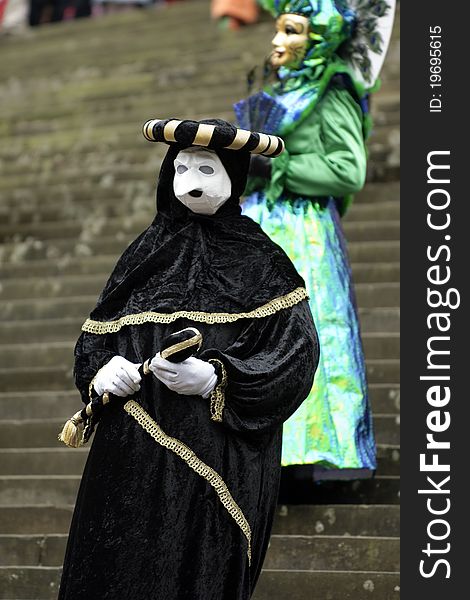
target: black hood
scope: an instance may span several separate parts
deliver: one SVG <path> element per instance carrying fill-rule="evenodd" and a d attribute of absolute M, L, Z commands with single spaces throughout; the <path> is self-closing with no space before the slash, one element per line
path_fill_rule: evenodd
<path fill-rule="evenodd" d="M 195 215 L 176 198 L 173 191 L 174 159 L 184 145 L 171 145 L 163 162 L 157 190 L 157 214 L 152 223 L 129 247 L 120 258 L 99 299 L 96 307 L 91 314 L 91 319 L 101 321 L 116 320 L 126 316 L 151 312 L 170 314 L 181 312 L 230 313 L 246 313 L 306 285 L 283 250 L 268 237 L 254 221 L 240 213 L 239 195 L 244 188 L 250 155 L 244 152 L 225 150 L 217 152 L 232 181 L 232 196 L 213 216 Z"/>
<path fill-rule="evenodd" d="M 157 190 L 157 213 L 167 216 L 172 220 L 184 221 L 188 219 L 211 218 L 206 216 L 194 214 L 175 197 L 173 190 L 173 182 L 175 174 L 174 161 L 179 152 L 191 146 L 191 143 L 172 144 L 169 148 L 161 167 Z M 246 151 L 220 150 L 210 150 L 218 155 L 229 176 L 232 184 L 231 197 L 222 205 L 213 217 L 226 217 L 232 215 L 237 215 L 241 214 L 240 203 L 240 197 L 245 189 L 250 161 L 250 153 Z M 225 122 L 218 119 L 207 119 L 199 122 L 222 126 Z"/>

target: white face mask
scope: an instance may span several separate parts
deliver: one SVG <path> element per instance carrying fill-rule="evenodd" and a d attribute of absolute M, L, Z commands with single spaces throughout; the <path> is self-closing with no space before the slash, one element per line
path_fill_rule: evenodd
<path fill-rule="evenodd" d="M 231 182 L 226 170 L 220 159 L 215 153 L 200 147 L 192 147 L 179 152 L 174 162 L 175 174 L 173 186 L 175 196 L 194 213 L 208 215 L 213 215 L 231 196 Z"/>

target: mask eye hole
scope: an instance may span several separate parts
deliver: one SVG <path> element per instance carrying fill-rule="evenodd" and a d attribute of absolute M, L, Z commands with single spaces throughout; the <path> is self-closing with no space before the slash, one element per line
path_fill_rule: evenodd
<path fill-rule="evenodd" d="M 186 172 L 188 170 L 187 167 L 181 164 L 177 166 L 176 171 L 178 174 L 182 174 Z"/>
<path fill-rule="evenodd" d="M 199 167 L 199 171 L 204 174 L 206 175 L 210 175 L 214 174 L 214 168 L 208 165 L 203 165 Z"/>

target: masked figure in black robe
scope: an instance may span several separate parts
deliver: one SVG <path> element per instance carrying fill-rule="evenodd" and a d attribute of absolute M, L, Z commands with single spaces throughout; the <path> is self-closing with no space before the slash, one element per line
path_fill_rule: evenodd
<path fill-rule="evenodd" d="M 277 138 L 242 131 L 220 120 L 200 121 L 152 121 L 145 131 L 147 138 L 171 143 L 162 166 L 157 191 L 157 214 L 151 225 L 124 251 L 85 326 L 76 346 L 75 379 L 85 403 L 96 393 L 111 392 L 121 395 L 103 408 L 81 483 L 70 532 L 59 596 L 59 600 L 248 600 L 252 594 L 267 548 L 279 487 L 282 423 L 295 411 L 310 391 L 318 357 L 318 343 L 302 280 L 281 248 L 272 242 L 251 219 L 240 214 L 239 197 L 245 185 L 250 153 L 277 144 Z M 167 335 L 187 327 L 197 327 L 204 340 L 198 356 L 175 366 L 156 355 Z M 177 178 L 198 167 L 197 176 L 210 178 L 220 162 L 229 180 L 229 198 L 219 206 L 204 189 L 181 189 L 176 198 Z M 97 384 L 99 373 L 108 372 L 117 360 L 125 366 L 114 378 L 115 387 Z M 204 145 L 206 160 L 193 165 L 189 147 Z M 136 369 L 144 362 L 146 376 L 136 376 Z M 208 199 L 206 210 L 200 207 Z"/>

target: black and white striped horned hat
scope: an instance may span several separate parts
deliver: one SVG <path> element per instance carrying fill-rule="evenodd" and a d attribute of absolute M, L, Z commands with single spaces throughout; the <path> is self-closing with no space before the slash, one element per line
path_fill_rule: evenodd
<path fill-rule="evenodd" d="M 143 126 L 143 135 L 148 141 L 157 142 L 163 142 L 169 144 L 178 144 L 186 147 L 191 146 L 202 146 L 214 150 L 224 149 L 238 151 L 245 151 L 255 154 L 259 154 L 273 158 L 282 153 L 284 149 L 284 141 L 277 136 L 240 129 L 226 121 L 217 120 L 217 124 L 211 124 L 203 121 L 168 119 L 164 120 L 156 119 L 150 119 Z"/>

